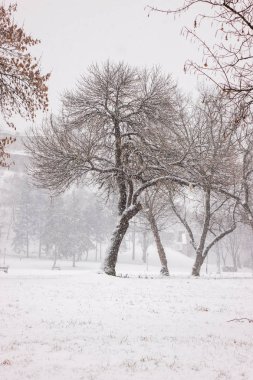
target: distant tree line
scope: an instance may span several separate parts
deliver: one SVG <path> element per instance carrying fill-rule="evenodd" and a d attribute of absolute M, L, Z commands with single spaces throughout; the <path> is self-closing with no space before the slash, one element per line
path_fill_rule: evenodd
<path fill-rule="evenodd" d="M 11 192 L 9 205 L 12 204 L 12 245 L 16 253 L 28 257 L 36 255 L 40 258 L 53 258 L 56 263 L 56 259 L 69 259 L 73 261 L 73 267 L 77 261 L 87 259 L 90 249 L 95 250 L 96 254 L 95 259 L 100 261 L 101 249 L 99 251 L 99 245 L 107 239 L 112 227 L 114 217 L 112 213 L 109 209 L 105 209 L 94 195 L 90 191 L 83 189 L 76 189 L 69 193 L 57 198 L 52 198 L 44 191 L 36 189 L 28 183 L 27 177 L 23 175 L 20 176 L 14 175 L 11 185 L 15 192 Z M 17 187 L 20 191 L 16 191 Z"/>

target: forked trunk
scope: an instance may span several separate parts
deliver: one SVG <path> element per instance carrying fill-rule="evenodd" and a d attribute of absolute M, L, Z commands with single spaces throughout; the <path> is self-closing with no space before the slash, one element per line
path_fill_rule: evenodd
<path fill-rule="evenodd" d="M 126 209 L 121 216 L 119 221 L 112 235 L 111 242 L 109 247 L 106 253 L 104 262 L 103 267 L 104 272 L 109 275 L 115 276 L 116 274 L 115 268 L 117 261 L 119 249 L 122 241 L 129 226 L 129 222 L 141 209 L 141 204 L 137 203 L 136 205 L 133 205 Z"/>
<path fill-rule="evenodd" d="M 198 277 L 200 275 L 200 271 L 205 258 L 205 257 L 202 256 L 202 252 L 197 252 L 197 253 L 194 265 L 192 269 L 192 275 Z"/>
<path fill-rule="evenodd" d="M 230 228 L 224 231 L 219 235 L 215 237 L 215 238 L 209 245 L 205 247 L 205 244 L 207 232 L 207 228 L 204 228 L 204 232 L 202 233 L 201 240 L 199 246 L 196 251 L 196 257 L 194 265 L 192 269 L 192 275 L 195 276 L 199 276 L 200 274 L 200 270 L 204 261 L 206 258 L 211 248 L 227 235 L 233 232 L 236 227 L 236 226 L 235 222 Z M 220 257 L 219 259 L 219 266 L 220 264 Z"/>
<path fill-rule="evenodd" d="M 149 213 L 148 217 L 153 235 L 156 243 L 157 249 L 161 264 L 161 268 L 160 273 L 165 276 L 169 276 L 169 273 L 165 251 L 162 244 L 159 232 L 155 218 L 151 211 L 149 211 Z"/>

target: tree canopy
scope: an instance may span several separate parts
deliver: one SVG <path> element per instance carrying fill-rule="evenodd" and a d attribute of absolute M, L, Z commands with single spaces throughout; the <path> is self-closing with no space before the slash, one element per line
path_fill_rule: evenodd
<path fill-rule="evenodd" d="M 75 90 L 67 92 L 63 97 L 62 115 L 47 120 L 42 128 L 33 130 L 28 142 L 27 147 L 33 158 L 30 171 L 37 185 L 58 193 L 65 190 L 74 182 L 84 180 L 99 186 L 109 193 L 116 193 L 118 197 L 118 210 L 121 220 L 115 231 L 109 251 L 106 267 L 113 275 L 119 247 L 129 224 L 129 220 L 139 212 L 142 206 L 140 200 L 141 194 L 148 188 L 166 180 L 189 186 L 186 172 L 181 164 L 187 155 L 180 143 L 180 127 L 183 115 L 182 100 L 178 91 L 170 76 L 165 76 L 157 69 L 148 70 L 131 67 L 123 63 L 114 64 L 109 61 L 100 66 L 91 65 L 87 74 L 80 79 Z"/>
<path fill-rule="evenodd" d="M 252 76 L 253 64 L 253 4 L 251 0 L 177 0 L 169 4 L 167 9 L 159 9 L 155 7 L 149 7 L 149 10 L 163 12 L 167 14 L 179 15 L 192 9 L 195 15 L 194 21 L 192 27 L 186 26 L 185 29 L 186 35 L 192 37 L 198 41 L 203 50 L 203 57 L 201 62 L 187 60 L 185 69 L 192 69 L 196 72 L 207 77 L 217 84 L 224 93 L 228 94 L 230 98 L 234 99 L 240 103 L 241 110 L 239 111 L 244 118 L 248 108 L 252 106 L 253 98 L 253 80 Z M 208 39 L 206 34 L 201 32 L 200 25 L 205 21 L 211 24 L 215 32 L 215 39 L 213 43 Z"/>
<path fill-rule="evenodd" d="M 18 26 L 14 21 L 13 16 L 17 8 L 17 4 L 12 4 L 7 7 L 3 5 L 0 6 L 0 104 L 0 108 L 2 123 L 6 122 L 11 127 L 15 128 L 11 121 L 11 117 L 17 114 L 25 118 L 34 119 L 35 115 L 38 110 L 46 111 L 48 107 L 47 82 L 50 74 L 42 74 L 38 60 L 30 53 L 30 48 L 41 42 L 27 34 L 23 28 Z M 10 156 L 5 152 L 5 146 L 14 141 L 14 139 L 5 137 L 0 139 L 0 166 L 8 166 L 7 158 Z"/>

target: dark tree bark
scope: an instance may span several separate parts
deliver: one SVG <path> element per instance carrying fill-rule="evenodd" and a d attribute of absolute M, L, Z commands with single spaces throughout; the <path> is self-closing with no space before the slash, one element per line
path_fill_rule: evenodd
<path fill-rule="evenodd" d="M 118 121 L 115 120 L 114 123 L 115 148 L 115 167 L 119 169 L 120 169 L 120 173 L 118 174 L 116 178 L 119 191 L 118 210 L 119 215 L 120 215 L 125 211 L 127 203 L 127 191 L 124 172 L 122 166 L 122 150 L 121 131 L 120 126 Z"/>
<path fill-rule="evenodd" d="M 200 270 L 205 259 L 205 257 L 203 256 L 201 251 L 199 250 L 196 252 L 196 256 L 194 264 L 192 270 L 192 275 L 198 277 L 200 274 Z"/>
<path fill-rule="evenodd" d="M 106 253 L 103 268 L 105 273 L 109 275 L 115 276 L 116 274 L 115 268 L 117 262 L 118 252 L 122 241 L 129 226 L 129 221 L 140 211 L 142 207 L 140 203 L 131 206 L 123 212 L 115 229 L 112 235 L 111 243 Z"/>
<path fill-rule="evenodd" d="M 236 227 L 236 223 L 234 223 L 231 227 L 223 232 L 219 235 L 215 237 L 215 239 L 204 249 L 200 249 L 203 248 L 199 246 L 196 252 L 196 257 L 194 265 L 192 271 L 192 275 L 195 276 L 199 276 L 200 274 L 200 270 L 203 263 L 212 247 L 216 244 L 227 235 L 228 235 L 234 231 Z"/>
<path fill-rule="evenodd" d="M 157 248 L 157 249 L 161 264 L 161 269 L 160 273 L 165 276 L 169 276 L 169 273 L 165 251 L 162 244 L 158 228 L 156 222 L 155 218 L 150 209 L 149 212 L 148 217 L 152 232 L 153 233 Z"/>
<path fill-rule="evenodd" d="M 205 207 L 204 205 L 205 215 L 204 220 L 200 238 L 198 246 L 196 243 L 193 232 L 185 217 L 183 217 L 177 209 L 175 205 L 172 197 L 170 195 L 170 200 L 172 208 L 175 214 L 186 229 L 190 238 L 192 247 L 193 247 L 196 253 L 195 261 L 192 270 L 192 276 L 199 276 L 201 268 L 211 248 L 227 235 L 228 235 L 234 231 L 236 227 L 236 224 L 234 220 L 234 214 L 237 203 L 234 206 L 233 217 L 233 221 L 232 226 L 222 232 L 218 235 L 206 246 L 207 236 L 209 231 L 211 216 L 212 218 L 211 207 L 211 191 L 210 187 L 205 190 L 204 198 L 205 196 Z"/>
<path fill-rule="evenodd" d="M 196 257 L 194 265 L 192 269 L 192 275 L 195 276 L 199 276 L 201 267 L 204 261 L 205 257 L 203 253 L 205 246 L 207 236 L 209 228 L 211 217 L 211 203 L 210 205 L 211 197 L 211 192 L 210 187 L 206 189 L 205 194 L 205 215 L 203 227 L 200 240 L 199 245 L 196 251 Z"/>

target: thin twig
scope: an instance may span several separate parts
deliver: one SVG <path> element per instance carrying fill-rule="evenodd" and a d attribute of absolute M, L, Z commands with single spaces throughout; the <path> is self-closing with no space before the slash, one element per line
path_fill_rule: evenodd
<path fill-rule="evenodd" d="M 253 319 L 249 319 L 249 318 L 244 317 L 242 318 L 235 318 L 231 320 L 227 321 L 228 322 L 238 321 L 239 322 L 245 320 L 246 320 L 250 323 L 253 323 Z"/>

